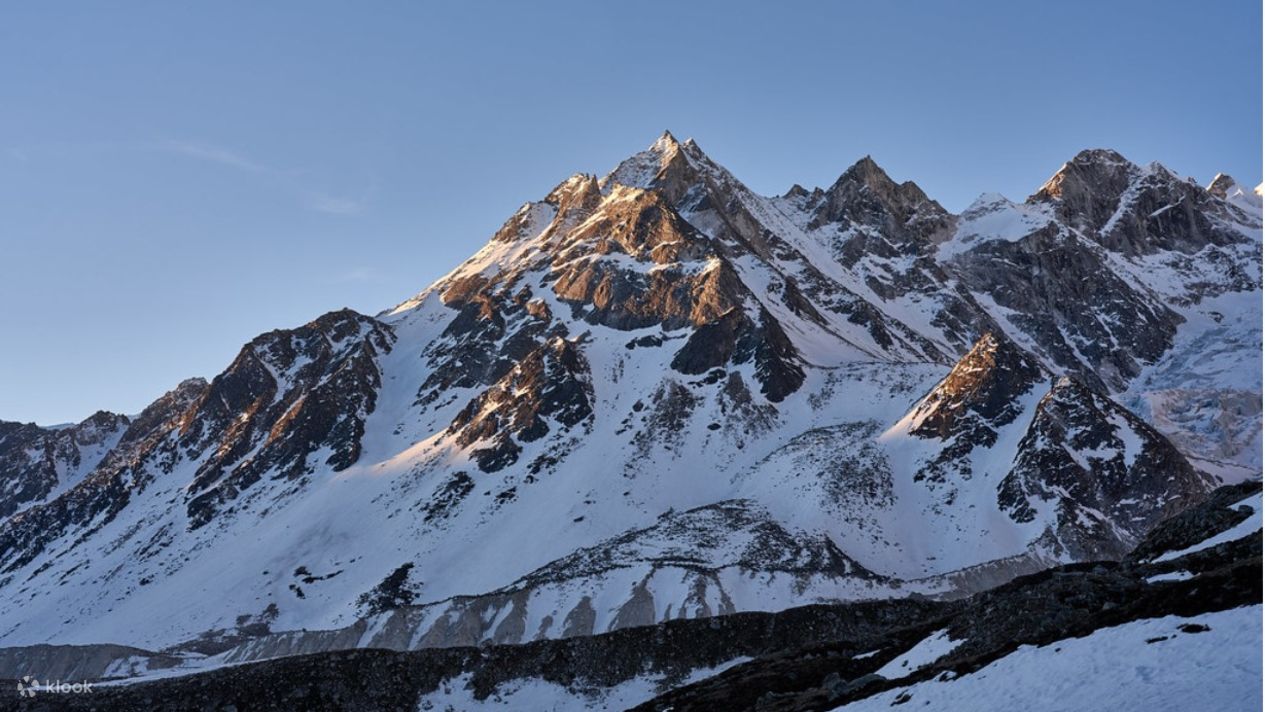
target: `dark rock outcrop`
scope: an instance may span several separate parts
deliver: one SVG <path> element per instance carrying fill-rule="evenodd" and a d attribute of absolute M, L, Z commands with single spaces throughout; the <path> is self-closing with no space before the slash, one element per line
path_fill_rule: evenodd
<path fill-rule="evenodd" d="M 952 269 L 973 290 L 987 295 L 1012 314 L 1008 321 L 1031 339 L 1039 353 L 1059 368 L 1078 375 L 1101 388 L 1117 390 L 1139 373 L 1143 364 L 1155 361 L 1171 346 L 1182 317 L 1147 294 L 1134 289 L 1109 267 L 1097 247 L 1053 224 L 1014 242 L 1000 240 L 986 243 L 953 262 Z"/>
<path fill-rule="evenodd" d="M 912 414 L 916 424 L 910 432 L 921 437 L 945 440 L 955 437 L 986 445 L 996 442 L 994 428 L 1012 423 L 1021 414 L 1016 399 L 1044 382 L 1048 377 L 1043 368 L 1033 359 L 1004 337 L 987 332 L 919 405 Z"/>
<path fill-rule="evenodd" d="M 931 244 L 948 237 L 947 232 L 954 224 L 953 216 L 931 199 L 912 180 L 897 184 L 867 155 L 844 172 L 834 184 L 817 198 L 809 228 L 816 229 L 831 223 L 840 233 L 855 227 L 862 228 L 857 236 L 848 241 L 839 253 L 845 264 L 852 265 L 863 255 L 871 253 L 886 257 L 898 255 L 912 256 L 924 254 Z"/>
<path fill-rule="evenodd" d="M 701 326 L 692 333 L 684 345 L 674 356 L 671 364 L 674 369 L 686 374 L 701 374 L 729 364 L 754 363 L 756 379 L 761 383 L 761 391 L 769 401 L 779 402 L 800 387 L 805 377 L 797 352 L 778 322 L 761 309 L 759 323 L 754 322 L 744 312 L 735 309 L 730 311 L 715 321 Z"/>
<path fill-rule="evenodd" d="M 576 344 L 561 338 L 556 338 L 532 351 L 493 386 L 469 402 L 449 426 L 449 432 L 456 434 L 461 446 L 479 445 L 471 454 L 483 472 L 495 472 L 517 461 L 522 444 L 542 439 L 552 431 L 547 421 L 553 421 L 566 430 L 580 425 L 592 416 L 593 390 L 588 365 Z"/>
<path fill-rule="evenodd" d="M 1069 377 L 1061 377 L 1042 398 L 1021 443 L 1014 466 L 998 488 L 998 503 L 1018 521 L 1031 521 L 1035 516 L 1034 501 L 1057 501 L 1059 509 L 1058 544 L 1076 560 L 1122 556 L 1160 520 L 1168 518 L 1203 500 L 1213 485 L 1212 479 L 1195 469 L 1169 441 L 1142 420 L 1101 393 L 1095 391 Z"/>
<path fill-rule="evenodd" d="M 1242 242 L 1244 237 L 1210 219 L 1223 214 L 1228 210 L 1216 194 L 1180 178 L 1159 164 L 1139 167 L 1112 150 L 1094 149 L 1083 151 L 1066 164 L 1028 200 L 1033 203 L 1044 202 L 1053 204 L 1057 213 L 1070 224 L 1109 249 L 1125 255 L 1143 255 L 1166 249 L 1191 254 L 1210 245 L 1221 246 Z"/>
<path fill-rule="evenodd" d="M 42 553 L 47 544 L 72 531 L 83 538 L 106 525 L 127 506 L 133 493 L 145 489 L 158 474 L 169 473 L 180 457 L 173 433 L 183 423 L 191 406 L 206 391 L 208 384 L 203 379 L 189 379 L 158 399 L 133 420 L 114 449 L 109 452 L 96 469 L 76 486 L 50 501 L 30 507 L 0 523 L 0 586 L 11 580 L 3 576 L 30 562 Z"/>
<path fill-rule="evenodd" d="M 25 506 L 45 499 L 60 485 L 69 486 L 67 479 L 78 479 L 90 472 L 109 451 L 130 422 L 127 417 L 103 411 L 99 411 L 80 423 L 62 428 L 43 428 L 31 423 L 26 424 L 0 421 L 0 519 L 4 519 Z"/>
<path fill-rule="evenodd" d="M 228 369 L 214 379 L 187 418 L 180 434 L 180 449 L 191 459 L 209 455 L 201 464 L 188 490 L 194 495 L 187 505 L 191 526 L 202 526 L 222 507 L 269 472 L 292 479 L 311 473 L 317 465 L 327 465 L 334 471 L 344 470 L 358 460 L 365 419 L 374 410 L 380 381 L 379 356 L 390 351 L 395 337 L 388 326 L 349 310 L 330 313 L 298 329 L 272 331 L 246 345 Z M 309 462 L 309 454 L 325 447 L 331 451 L 322 463 Z"/>

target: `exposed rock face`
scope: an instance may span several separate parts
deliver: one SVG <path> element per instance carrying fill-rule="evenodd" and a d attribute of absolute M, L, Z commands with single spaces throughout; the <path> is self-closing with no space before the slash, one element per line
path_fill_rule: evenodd
<path fill-rule="evenodd" d="M 914 479 L 944 493 L 943 500 L 949 505 L 969 491 L 963 484 L 976 477 L 996 477 L 997 505 L 1018 523 L 1032 523 L 1040 518 L 1048 526 L 1038 548 L 1059 560 L 1121 557 L 1157 522 L 1201 500 L 1214 485 L 1214 479 L 1196 470 L 1165 437 L 1102 392 L 1067 375 L 1053 379 L 1034 358 L 1003 337 L 987 333 L 961 361 L 886 437 L 893 438 L 903 433 L 940 446 L 915 466 Z"/>
<path fill-rule="evenodd" d="M 1016 242 L 993 241 L 976 248 L 953 264 L 956 274 L 979 293 L 987 294 L 997 305 L 1013 314 L 1007 320 L 1039 348 L 1039 354 L 1061 370 L 1073 372 L 1103 388 L 1118 390 L 1139 374 L 1143 365 L 1159 358 L 1171 345 L 1182 317 L 1144 292 L 1134 290 L 1106 264 L 1096 248 L 1078 236 L 1051 224 Z"/>
<path fill-rule="evenodd" d="M 36 425 L 0 421 L 0 519 L 7 517 L 25 506 L 45 499 L 57 489 L 68 489 L 94 469 L 100 461 L 117 443 L 129 423 L 128 417 L 99 411 L 81 423 L 58 429 L 42 428 Z"/>
<path fill-rule="evenodd" d="M 1034 201 L 1051 201 L 1056 203 L 1058 212 L 1076 228 L 1092 232 L 1101 229 L 1116 211 L 1122 196 L 1138 173 L 1138 168 L 1114 150 L 1107 149 L 1089 149 L 1079 153 L 1059 170 L 1030 199 Z"/>
<path fill-rule="evenodd" d="M 133 420 L 114 449 L 110 451 L 92 473 L 71 489 L 52 500 L 21 511 L 0 523 L 0 586 L 12 581 L 12 572 L 28 564 L 43 552 L 47 544 L 71 532 L 85 538 L 100 529 L 127 507 L 134 492 L 144 489 L 157 475 L 171 472 L 172 462 L 178 458 L 173 435 L 190 406 L 208 387 L 203 379 L 189 379 L 158 399 Z"/>
<path fill-rule="evenodd" d="M 830 189 L 793 192 L 783 198 L 783 210 L 815 240 L 827 244 L 832 256 L 864 290 L 869 290 L 880 309 L 886 301 L 913 303 L 930 312 L 929 329 L 918 336 L 935 335 L 918 347 L 931 360 L 953 359 L 983 332 L 996 328 L 991 319 L 970 293 L 952 284 L 952 279 L 937 259 L 938 245 L 952 237 L 958 220 L 911 182 L 897 184 L 867 156 L 845 172 Z M 881 322 L 881 317 L 856 309 L 851 319 Z M 879 327 L 892 332 L 907 325 Z"/>
<path fill-rule="evenodd" d="M 428 345 L 422 353 L 432 371 L 418 389 L 416 404 L 426 406 L 450 396 L 452 389 L 490 385 L 500 379 L 546 335 L 566 334 L 565 326 L 554 324 L 548 307 L 542 302 L 530 299 L 527 289 L 511 296 L 506 289 L 477 276 L 452 283 L 441 295 L 445 303 L 459 311 L 446 326 L 440 338 Z"/>
<path fill-rule="evenodd" d="M 294 477 L 311 471 L 305 463 L 310 452 L 325 447 L 332 451 L 323 464 L 339 470 L 355 461 L 365 416 L 372 410 L 379 378 L 374 361 L 379 350 L 390 350 L 389 332 L 366 317 L 338 311 L 293 332 L 271 332 L 245 347 L 228 371 L 210 384 L 200 379 L 187 380 L 155 402 L 132 421 L 115 446 L 79 484 L 52 501 L 24 510 L 0 524 L 0 556 L 6 572 L 25 565 L 41 553 L 46 543 L 77 529 L 82 536 L 106 526 L 127 506 L 135 493 L 145 490 L 156 477 L 170 474 L 181 462 L 200 462 L 188 503 L 190 527 L 205 524 L 217 504 L 227 501 L 269 469 L 281 470 L 277 475 Z"/>
<path fill-rule="evenodd" d="M 377 358 L 390 350 L 393 338 L 389 329 L 370 318 L 345 310 L 326 315 L 296 330 L 270 332 L 254 340 L 244 348 L 228 370 L 213 380 L 182 426 L 179 445 L 191 460 L 210 452 L 198 469 L 189 490 L 196 495 L 187 506 L 192 527 L 205 524 L 214 512 L 268 472 L 291 479 L 313 473 L 318 465 L 327 465 L 333 473 L 345 469 L 358 459 L 365 418 L 374 411 L 380 380 Z M 324 448 L 330 452 L 321 462 L 309 462 L 309 455 Z"/>
<path fill-rule="evenodd" d="M 0 513 L 7 517 L 25 503 L 40 499 L 53 489 L 57 481 L 56 467 L 50 450 L 44 442 L 48 432 L 34 424 L 0 422 L 0 446 L 4 447 L 3 464 L 4 499 L 0 503 Z"/>
<path fill-rule="evenodd" d="M 660 193 L 620 187 L 607 206 L 569 235 L 552 261 L 555 269 L 553 289 L 559 298 L 575 306 L 592 308 L 585 312 L 586 321 L 625 330 L 660 325 L 669 330 L 706 323 L 741 303 L 743 288 L 728 265 L 721 263 L 708 270 L 702 263 L 717 257 L 709 241 L 667 204 Z M 623 255 L 638 263 L 665 267 L 646 271 L 624 265 L 618 257 Z"/>
<path fill-rule="evenodd" d="M 753 363 L 755 367 L 755 376 L 761 385 L 761 391 L 771 402 L 779 402 L 802 385 L 805 376 L 793 345 L 779 324 L 766 312 L 762 311 L 758 323 L 754 322 L 745 314 L 733 309 L 715 321 L 703 325 L 693 332 L 683 347 L 673 356 L 672 367 L 681 373 L 698 375 L 731 363 L 737 365 Z"/>
<path fill-rule="evenodd" d="M 810 229 L 831 225 L 839 232 L 855 232 L 856 236 L 844 244 L 839 255 L 849 267 L 866 254 L 876 254 L 882 257 L 924 255 L 933 243 L 947 238 L 954 223 L 953 217 L 912 182 L 896 183 L 867 155 L 851 167 L 827 190 L 810 198 L 815 204 Z"/>
<path fill-rule="evenodd" d="M 1143 421 L 1107 397 L 1068 377 L 1061 377 L 1042 399 L 1020 446 L 1017 460 L 999 489 L 999 504 L 1018 520 L 1029 521 L 1036 516 L 1035 501 L 1058 502 L 1057 540 L 1077 559 L 1121 556 L 1159 521 L 1201 501 L 1213 484 L 1211 478 L 1195 470 L 1170 442 Z"/>
<path fill-rule="evenodd" d="M 1219 173 L 1207 187 L 1208 192 L 1212 195 L 1225 200 L 1227 204 L 1240 210 L 1248 220 L 1259 214 L 1262 208 L 1262 193 L 1265 188 L 1265 184 L 1260 184 L 1255 188 L 1241 185 L 1230 176 Z"/>
<path fill-rule="evenodd" d="M 1125 559 L 1131 562 L 1150 562 L 1169 552 L 1180 552 L 1230 530 L 1253 515 L 1252 508 L 1241 504 L 1262 489 L 1260 481 L 1248 481 L 1236 485 L 1221 487 L 1214 491 L 1202 502 L 1166 519 L 1152 529 L 1145 538 Z"/>
<path fill-rule="evenodd" d="M 1181 179 L 1158 163 L 1139 168 L 1111 150 L 1088 150 L 1080 153 L 1049 180 L 1029 201 L 1052 201 L 1056 211 L 1075 228 L 1112 250 L 1130 256 L 1165 250 L 1194 253 L 1210 245 L 1223 246 L 1242 242 L 1241 236 L 1219 224 L 1212 218 L 1226 212 L 1227 206 L 1217 198 L 1225 198 Z"/>
<path fill-rule="evenodd" d="M 20 426 L 0 425 L 0 523 L 0 645 L 103 642 L 253 657 L 372 644 L 403 648 L 521 642 L 813 602 L 928 595 L 956 597 L 1058 564 L 1125 554 L 1156 522 L 1204 496 L 1213 479 L 1258 475 L 1259 391 L 1259 357 L 1260 219 L 1223 180 L 1209 192 L 1156 166 L 1139 167 L 1108 151 L 1080 154 L 1024 204 L 988 195 L 959 216 L 949 213 L 911 182 L 897 182 L 867 157 L 826 188 L 759 197 L 691 142 L 666 135 L 604 176 L 575 175 L 515 213 L 477 254 L 413 299 L 373 318 L 345 310 L 255 339 L 212 382 L 189 381 L 101 440 Z"/>
<path fill-rule="evenodd" d="M 914 410 L 915 425 L 911 432 L 922 437 L 944 439 L 957 438 L 992 445 L 996 436 L 988 427 L 1008 425 L 1021 414 L 1015 399 L 1046 380 L 1046 374 L 1036 362 L 1007 339 L 988 332 L 956 365 L 949 374 Z"/>
<path fill-rule="evenodd" d="M 563 338 L 556 338 L 532 351 L 496 384 L 471 401 L 452 422 L 449 430 L 457 435 L 456 442 L 464 446 L 481 445 L 472 451 L 472 456 L 484 472 L 494 472 L 514 463 L 521 451 L 520 442 L 533 442 L 550 434 L 549 420 L 564 429 L 574 428 L 592 417 L 593 392 L 588 365 L 575 345 Z"/>
<path fill-rule="evenodd" d="M 1048 376 L 1036 361 L 1004 338 L 987 332 L 947 375 L 917 406 L 908 417 L 910 434 L 920 438 L 944 443 L 937 453 L 913 475 L 917 481 L 925 479 L 938 483 L 956 479 L 969 479 L 978 465 L 970 458 L 974 451 L 991 449 L 997 444 L 1000 431 L 1025 415 L 1025 400 L 1033 391 L 1043 388 Z"/>
<path fill-rule="evenodd" d="M 1218 173 L 1206 188 L 1207 192 L 1216 197 L 1224 199 L 1228 198 L 1233 190 L 1238 187 L 1237 182 L 1229 175 Z"/>
<path fill-rule="evenodd" d="M 1140 381 L 1154 381 L 1159 362 L 1184 348 L 1180 332 L 1195 333 L 1206 318 L 1221 319 L 1219 308 L 1210 304 L 1230 294 L 1260 291 L 1260 216 L 1173 175 L 1157 163 L 1141 168 L 1111 151 L 1096 150 L 1079 153 L 1022 206 L 999 198 L 982 202 L 966 212 L 951 250 L 941 252 L 949 272 L 996 305 L 1003 326 L 1057 371 L 1075 373 L 1084 381 L 1113 392 L 1127 391 Z M 1189 439 L 1195 430 L 1174 424 L 1166 433 Z M 999 223 L 1009 227 L 990 239 L 975 236 L 991 234 Z M 1209 338 L 1203 344 L 1214 344 L 1223 339 Z"/>

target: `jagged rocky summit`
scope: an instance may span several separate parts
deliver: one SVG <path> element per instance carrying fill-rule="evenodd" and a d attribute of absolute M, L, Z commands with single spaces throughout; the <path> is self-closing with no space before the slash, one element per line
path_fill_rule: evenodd
<path fill-rule="evenodd" d="M 142 674 L 159 666 L 200 666 L 351 647 L 417 648 L 577 637 L 676 619 L 784 609 L 814 602 L 961 597 L 1058 564 L 1123 557 L 1160 522 L 1201 501 L 1219 484 L 1260 478 L 1261 215 L 1259 197 L 1223 176 L 1204 188 L 1156 164 L 1137 166 L 1111 150 L 1082 151 L 1022 203 L 986 194 L 959 215 L 947 211 L 912 182 L 896 183 L 868 156 L 826 188 L 757 196 L 697 146 L 666 135 L 604 176 L 576 175 L 514 214 L 480 251 L 420 294 L 374 317 L 345 310 L 256 338 L 215 379 L 185 381 L 134 418 L 101 413 L 69 429 L 0 423 L 0 646 L 116 644 L 112 675 Z"/>

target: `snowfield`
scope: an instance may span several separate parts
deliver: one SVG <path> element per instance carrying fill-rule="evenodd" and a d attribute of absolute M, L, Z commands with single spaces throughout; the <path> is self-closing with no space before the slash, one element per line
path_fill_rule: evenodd
<path fill-rule="evenodd" d="M 935 679 L 891 690 L 835 709 L 848 712 L 889 711 L 896 705 L 909 705 L 908 709 L 984 712 L 1100 710 L 1114 712 L 1248 712 L 1261 709 L 1262 669 L 1262 606 L 1250 606 L 1188 618 L 1172 616 L 1139 621 L 1100 630 L 1082 638 L 1064 640 L 1044 646 L 1025 646 L 973 673 L 954 678 L 946 672 Z"/>

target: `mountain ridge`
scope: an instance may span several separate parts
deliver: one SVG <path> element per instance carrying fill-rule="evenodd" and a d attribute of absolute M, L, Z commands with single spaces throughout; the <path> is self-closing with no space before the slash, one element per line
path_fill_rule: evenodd
<path fill-rule="evenodd" d="M 1154 522 L 1202 498 L 1220 478 L 1259 477 L 1259 332 L 1260 214 L 1157 168 L 1137 166 L 1110 152 L 1080 154 L 1023 204 L 989 198 L 954 216 L 910 182 L 896 184 L 867 156 L 826 189 L 759 197 L 690 142 L 666 134 L 601 178 L 579 173 L 516 212 L 474 256 L 415 296 L 372 317 L 345 310 L 256 338 L 211 382 L 188 381 L 137 417 L 93 471 L 58 495 L 25 494 L 0 524 L 0 588 L 8 592 L 0 645 L 55 641 L 173 648 L 206 636 L 236 641 L 266 632 L 388 623 L 356 604 L 385 584 L 399 595 L 382 599 L 434 604 L 405 626 L 416 639 L 514 642 L 743 610 L 773 610 L 813 601 L 970 593 L 958 573 L 986 568 L 991 582 L 1058 563 L 1124 555 Z M 194 615 L 161 603 L 174 596 L 209 603 Z M 980 401 L 957 374 L 988 377 Z M 27 448 L 0 437 L 0 459 Z M 973 414 L 930 417 L 937 403 Z M 1234 375 L 1256 364 L 1255 383 Z"/>

